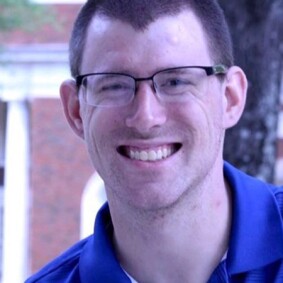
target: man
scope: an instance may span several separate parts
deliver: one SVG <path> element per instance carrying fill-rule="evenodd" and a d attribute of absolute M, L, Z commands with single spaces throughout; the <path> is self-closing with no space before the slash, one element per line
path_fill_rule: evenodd
<path fill-rule="evenodd" d="M 104 180 L 108 202 L 98 214 L 93 235 L 77 244 L 31 278 L 26 282 L 114 282 L 165 283 L 169 282 L 200 283 L 245 282 L 278 283 L 283 281 L 283 231 L 282 227 L 283 195 L 282 190 L 263 183 L 245 175 L 223 161 L 222 153 L 225 130 L 235 125 L 241 116 L 244 107 L 247 87 L 247 80 L 242 70 L 234 65 L 230 38 L 223 14 L 217 3 L 212 0 L 143 1 L 139 0 L 89 0 L 81 11 L 74 26 L 70 47 L 71 72 L 75 79 L 63 82 L 60 91 L 66 117 L 71 127 L 85 142 L 94 167 Z"/>

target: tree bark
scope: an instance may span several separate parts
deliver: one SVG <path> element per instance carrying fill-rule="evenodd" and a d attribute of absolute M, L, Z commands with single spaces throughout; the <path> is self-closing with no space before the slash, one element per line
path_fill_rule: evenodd
<path fill-rule="evenodd" d="M 279 107 L 280 87 L 282 79 L 282 52 L 283 1 L 281 0 L 241 0 L 235 1 L 219 0 L 227 19 L 231 31 L 234 47 L 235 63 L 244 69 L 249 81 L 248 95 L 246 107 L 244 114 L 238 125 L 227 131 L 225 145 L 224 158 L 244 171 L 261 179 L 268 181 L 273 181 L 274 175 L 274 167 L 277 154 L 276 147 Z"/>

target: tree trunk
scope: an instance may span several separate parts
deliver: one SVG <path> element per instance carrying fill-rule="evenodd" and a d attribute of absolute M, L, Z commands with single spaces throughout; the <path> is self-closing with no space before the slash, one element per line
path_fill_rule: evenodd
<path fill-rule="evenodd" d="M 222 6 L 230 27 L 234 45 L 235 63 L 244 69 L 249 81 L 248 95 L 245 113 L 237 126 L 227 131 L 224 154 L 224 158 L 244 171 L 261 179 L 268 181 L 273 181 L 274 175 L 274 167 L 277 155 L 276 151 L 276 147 L 279 107 L 280 86 L 282 77 L 282 52 L 283 0 L 241 0 L 235 1 L 219 0 L 221 6 Z"/>

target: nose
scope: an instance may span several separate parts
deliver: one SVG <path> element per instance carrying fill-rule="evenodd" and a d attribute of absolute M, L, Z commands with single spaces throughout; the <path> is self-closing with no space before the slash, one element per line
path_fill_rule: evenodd
<path fill-rule="evenodd" d="M 148 83 L 142 81 L 137 89 L 130 113 L 126 119 L 126 126 L 131 128 L 135 128 L 138 132 L 142 133 L 146 133 L 150 131 L 150 129 L 160 126 L 165 123 L 167 118 L 166 115 L 166 109 L 164 105 L 160 102 L 153 89 Z"/>

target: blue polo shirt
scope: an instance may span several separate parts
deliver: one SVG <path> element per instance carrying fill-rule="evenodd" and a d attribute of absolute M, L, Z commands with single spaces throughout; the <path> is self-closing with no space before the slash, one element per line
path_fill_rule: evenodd
<path fill-rule="evenodd" d="M 283 207 L 283 189 L 264 183 L 241 172 L 225 162 L 224 169 L 225 177 L 232 189 L 233 209 L 232 227 L 227 257 L 218 266 L 207 283 L 283 283 L 283 227 L 282 223 Z M 131 281 L 121 267 L 115 255 L 111 239 L 112 240 L 113 228 L 107 202 L 101 209 L 97 216 L 93 235 L 79 242 L 26 281 L 26 283 L 33 283 L 37 282 L 44 283 L 130 283 Z"/>

